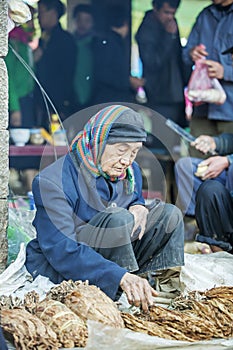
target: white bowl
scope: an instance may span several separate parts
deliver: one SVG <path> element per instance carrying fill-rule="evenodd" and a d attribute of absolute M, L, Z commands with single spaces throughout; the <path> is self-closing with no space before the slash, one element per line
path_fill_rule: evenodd
<path fill-rule="evenodd" d="M 10 129 L 10 136 L 12 140 L 16 146 L 23 146 L 29 141 L 30 135 L 30 129 L 22 128 L 13 128 L 15 129 Z"/>

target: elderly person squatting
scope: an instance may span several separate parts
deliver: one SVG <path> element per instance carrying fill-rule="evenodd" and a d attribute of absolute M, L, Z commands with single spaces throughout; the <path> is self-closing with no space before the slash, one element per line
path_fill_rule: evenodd
<path fill-rule="evenodd" d="M 64 280 L 89 280 L 89 283 L 97 286 L 115 301 L 123 290 L 130 303 L 141 307 L 146 312 L 157 294 L 147 280 L 138 276 L 142 273 L 184 265 L 184 242 L 183 221 L 179 209 L 172 205 L 156 201 L 147 207 L 142 196 L 142 178 L 139 166 L 134 160 L 146 137 L 146 133 L 141 116 L 130 108 L 119 105 L 113 105 L 104 108 L 92 117 L 73 141 L 70 152 L 40 172 L 33 182 L 33 192 L 37 211 L 34 223 L 38 236 L 27 245 L 26 267 L 34 278 L 40 274 L 47 277 L 56 284 Z"/>

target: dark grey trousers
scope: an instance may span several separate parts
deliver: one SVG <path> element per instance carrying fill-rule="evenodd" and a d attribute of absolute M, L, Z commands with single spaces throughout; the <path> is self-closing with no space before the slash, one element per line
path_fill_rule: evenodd
<path fill-rule="evenodd" d="M 212 179 L 204 181 L 199 188 L 196 198 L 196 203 L 195 214 L 199 230 L 199 234 L 196 236 L 196 240 L 198 241 L 217 246 L 226 251 L 233 253 L 233 199 L 228 189 L 223 184 L 216 180 Z"/>
<path fill-rule="evenodd" d="M 86 244 L 90 246 L 107 259 L 112 261 L 131 272 L 141 273 L 165 269 L 172 267 L 184 265 L 184 232 L 182 216 L 180 210 L 173 205 L 155 201 L 150 205 L 145 233 L 141 240 L 138 239 L 138 234 L 132 238 L 131 234 L 134 224 L 134 217 L 128 210 L 116 207 L 110 207 L 94 216 L 83 228 L 77 237 L 78 241 Z"/>

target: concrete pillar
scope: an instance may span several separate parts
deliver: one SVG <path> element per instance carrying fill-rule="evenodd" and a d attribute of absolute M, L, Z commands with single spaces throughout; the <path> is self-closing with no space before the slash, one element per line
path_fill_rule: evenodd
<path fill-rule="evenodd" d="M 4 58 L 7 54 L 8 50 L 8 42 L 7 21 L 8 9 L 7 0 L 0 0 L 0 273 L 4 271 L 6 267 L 7 257 L 8 251 L 7 238 L 8 212 L 7 197 L 8 193 L 9 171 L 9 162 L 8 158 L 9 152 L 9 137 L 7 128 L 8 126 L 8 78 L 7 69 L 5 63 Z"/>

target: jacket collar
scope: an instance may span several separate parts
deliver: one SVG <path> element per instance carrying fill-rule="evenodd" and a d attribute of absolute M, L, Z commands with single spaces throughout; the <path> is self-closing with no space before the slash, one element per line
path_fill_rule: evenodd
<path fill-rule="evenodd" d="M 214 5 L 210 5 L 209 8 L 209 10 L 214 17 L 218 19 L 219 19 L 219 15 L 220 11 L 218 10 L 217 6 L 213 4 Z M 233 2 L 227 12 L 227 14 L 231 12 L 233 12 Z"/>

